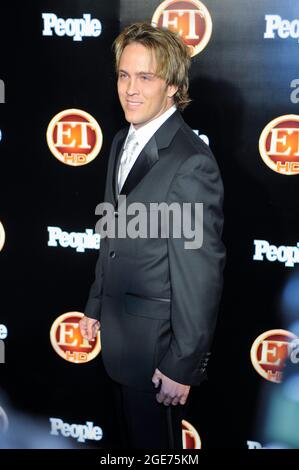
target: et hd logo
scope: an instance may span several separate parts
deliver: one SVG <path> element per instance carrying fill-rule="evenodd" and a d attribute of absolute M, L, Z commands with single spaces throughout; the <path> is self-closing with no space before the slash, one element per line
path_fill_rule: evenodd
<path fill-rule="evenodd" d="M 201 449 L 202 447 L 201 439 L 197 431 L 193 425 L 189 422 L 185 420 L 182 420 L 182 433 L 183 449 Z"/>
<path fill-rule="evenodd" d="M 265 332 L 258 336 L 252 345 L 250 353 L 252 365 L 259 374 L 265 379 L 271 382 L 278 383 L 282 382 L 283 373 L 283 369 L 288 358 L 293 364 L 299 364 L 299 340 L 296 335 L 289 331 L 281 329 L 273 329 Z"/>
<path fill-rule="evenodd" d="M 5 241 L 5 233 L 4 228 L 0 220 L 0 251 L 1 251 L 4 245 Z"/>
<path fill-rule="evenodd" d="M 1 78 L 0 80 L 0 103 L 5 103 L 5 84 L 3 80 Z"/>
<path fill-rule="evenodd" d="M 0 324 L 0 364 L 6 363 L 5 362 L 5 345 L 4 341 L 7 337 L 8 333 L 7 327 L 3 324 Z"/>
<path fill-rule="evenodd" d="M 209 12 L 206 6 L 199 0 L 165 0 L 156 8 L 151 21 L 152 25 L 167 28 L 179 34 L 185 43 L 191 50 L 191 55 L 194 56 L 202 51 L 207 45 L 210 39 L 212 32 L 212 20 Z"/>
<path fill-rule="evenodd" d="M 266 125 L 260 136 L 259 143 L 259 152 L 265 164 L 272 170 L 283 175 L 297 175 L 299 172 L 299 115 L 289 114 L 291 115 L 284 115 L 276 118 Z"/>
<path fill-rule="evenodd" d="M 101 149 L 103 140 L 101 128 L 95 119 L 87 112 L 77 109 L 67 109 L 56 114 L 49 123 L 46 136 L 49 148 L 53 155 L 62 163 L 72 166 L 80 166 L 88 164 L 97 156 Z"/>
<path fill-rule="evenodd" d="M 9 424 L 8 418 L 6 413 L 4 409 L 0 406 L 0 437 L 1 439 L 1 434 L 3 434 L 7 432 Z"/>
<path fill-rule="evenodd" d="M 92 340 L 88 340 L 82 337 L 79 326 L 79 322 L 84 315 L 79 312 L 69 312 L 59 316 L 53 323 L 50 332 L 50 340 L 53 347 L 57 354 L 64 359 L 69 362 L 80 364 L 88 362 L 94 359 L 99 353 L 101 349 L 100 332 L 98 332 L 97 337 Z"/>

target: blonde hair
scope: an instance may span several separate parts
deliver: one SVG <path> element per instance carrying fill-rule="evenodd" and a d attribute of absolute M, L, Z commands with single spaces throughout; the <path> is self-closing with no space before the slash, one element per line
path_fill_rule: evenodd
<path fill-rule="evenodd" d="M 154 27 L 150 24 L 145 22 L 135 23 L 127 27 L 116 39 L 113 44 L 115 54 L 116 68 L 116 72 L 118 72 L 121 55 L 126 46 L 132 43 L 138 43 L 155 52 L 157 63 L 156 75 L 165 80 L 167 86 L 170 85 L 177 86 L 178 89 L 174 96 L 174 102 L 181 111 L 191 102 L 188 94 L 189 82 L 188 72 L 191 64 L 191 55 L 188 47 L 177 34 L 167 29 L 158 27 Z"/>

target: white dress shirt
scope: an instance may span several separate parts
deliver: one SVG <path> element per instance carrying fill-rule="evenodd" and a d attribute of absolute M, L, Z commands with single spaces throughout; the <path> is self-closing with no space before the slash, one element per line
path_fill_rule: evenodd
<path fill-rule="evenodd" d="M 138 129 L 135 129 L 133 124 L 131 123 L 125 143 L 123 148 L 127 147 L 126 146 L 127 140 L 129 136 L 134 131 L 138 144 L 129 161 L 123 166 L 123 155 L 122 155 L 118 173 L 118 186 L 120 183 L 121 171 L 124 171 L 124 176 L 123 181 L 125 181 L 135 162 L 140 154 L 142 150 L 148 142 L 158 129 L 176 110 L 176 104 L 169 108 L 169 109 L 159 116 Z M 122 189 L 120 187 L 119 191 Z"/>

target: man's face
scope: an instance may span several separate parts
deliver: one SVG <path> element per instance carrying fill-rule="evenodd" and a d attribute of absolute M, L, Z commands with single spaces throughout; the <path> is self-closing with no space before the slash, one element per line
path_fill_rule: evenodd
<path fill-rule="evenodd" d="M 157 64 L 154 51 L 146 48 L 142 45 L 138 43 L 133 43 L 125 47 L 121 56 L 119 65 L 118 82 L 118 93 L 121 105 L 124 111 L 126 120 L 133 125 L 137 129 L 143 126 L 163 113 L 173 105 L 173 96 L 178 89 L 173 86 L 167 86 L 165 80 L 155 75 Z"/>

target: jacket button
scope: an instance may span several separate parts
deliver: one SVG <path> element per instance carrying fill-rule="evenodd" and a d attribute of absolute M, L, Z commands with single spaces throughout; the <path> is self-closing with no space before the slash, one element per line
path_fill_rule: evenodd
<path fill-rule="evenodd" d="M 115 258 L 116 254 L 115 251 L 111 251 L 110 253 L 110 257 L 113 258 Z"/>

